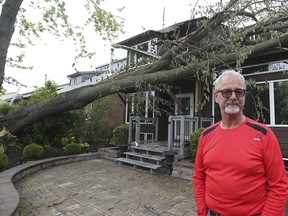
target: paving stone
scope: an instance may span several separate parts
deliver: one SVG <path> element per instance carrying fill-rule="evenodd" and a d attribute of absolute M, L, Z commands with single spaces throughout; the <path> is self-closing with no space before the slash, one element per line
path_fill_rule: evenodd
<path fill-rule="evenodd" d="M 120 166 L 114 161 L 102 159 L 95 159 L 75 163 L 62 165 L 45 169 L 29 175 L 19 180 L 16 185 L 21 197 L 20 208 L 23 213 L 28 212 L 28 215 L 74 216 L 160 216 L 196 216 L 192 185 L 190 181 L 173 177 L 169 175 L 160 173 L 151 174 L 130 168 L 126 166 Z"/>

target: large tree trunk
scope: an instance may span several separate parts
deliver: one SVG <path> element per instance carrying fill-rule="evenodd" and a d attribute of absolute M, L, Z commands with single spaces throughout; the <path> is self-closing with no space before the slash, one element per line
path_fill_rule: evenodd
<path fill-rule="evenodd" d="M 8 0 L 10 1 L 5 1 L 5 2 L 2 8 L 0 19 L 0 87 L 2 86 L 5 72 L 5 65 L 7 56 L 8 48 L 10 44 L 12 36 L 14 32 L 14 27 L 17 15 L 20 7 L 23 1 L 24 0 Z"/>
<path fill-rule="evenodd" d="M 106 80 L 93 86 L 82 87 L 60 95 L 50 100 L 33 105 L 22 107 L 13 112 L 12 112 L 5 116 L 0 118 L 0 125 L 5 127 L 13 134 L 17 134 L 28 126 L 46 117 L 53 116 L 59 113 L 67 111 L 81 108 L 90 103 L 102 97 L 113 94 L 113 93 L 130 91 L 135 89 L 138 82 L 147 83 L 154 85 L 165 83 L 170 83 L 185 78 L 195 78 L 199 66 L 192 63 L 188 64 L 184 67 L 167 70 L 162 70 L 158 71 L 159 68 L 164 68 L 166 65 L 162 62 L 169 62 L 162 59 L 149 66 L 149 74 L 145 73 L 147 66 L 140 68 L 132 74 L 128 72 L 126 73 L 131 75 L 126 78 L 125 73 L 112 79 Z M 255 55 L 266 51 L 281 44 L 283 46 L 288 44 L 288 32 L 280 37 L 261 44 L 255 45 L 251 51 L 251 55 Z M 238 53 L 230 53 L 222 56 L 221 60 L 214 60 L 204 61 L 200 63 L 205 65 L 209 64 L 209 67 L 221 67 L 223 62 L 235 62 L 238 57 Z M 155 72 L 151 72 L 154 67 Z"/>

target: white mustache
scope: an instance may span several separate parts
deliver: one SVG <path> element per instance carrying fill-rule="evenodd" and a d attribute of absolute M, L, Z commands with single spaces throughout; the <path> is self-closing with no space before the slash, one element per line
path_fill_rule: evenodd
<path fill-rule="evenodd" d="M 227 102 L 225 105 L 227 106 L 228 105 L 235 105 L 240 106 L 240 104 L 238 102 L 228 101 Z"/>

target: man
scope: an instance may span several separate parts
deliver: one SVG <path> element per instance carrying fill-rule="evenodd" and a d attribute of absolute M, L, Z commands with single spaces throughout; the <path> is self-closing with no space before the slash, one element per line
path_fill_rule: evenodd
<path fill-rule="evenodd" d="M 203 131 L 200 138 L 195 163 L 195 167 L 193 176 L 194 188 L 194 193 L 197 209 L 197 214 L 200 216 L 212 215 L 235 216 L 284 216 L 288 191 L 288 183 L 282 156 L 278 142 L 272 130 L 266 126 L 244 116 L 242 112 L 245 104 L 246 86 L 244 77 L 240 73 L 231 70 L 223 72 L 214 83 L 215 90 L 214 97 L 220 108 L 222 120 Z"/>

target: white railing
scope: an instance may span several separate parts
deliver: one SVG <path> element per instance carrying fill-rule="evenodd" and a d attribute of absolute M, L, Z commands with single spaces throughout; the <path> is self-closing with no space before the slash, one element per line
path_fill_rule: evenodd
<path fill-rule="evenodd" d="M 168 133 L 168 148 L 170 151 L 174 151 L 178 152 L 177 159 L 183 159 L 189 156 L 186 154 L 187 151 L 189 155 L 190 145 L 190 136 L 192 132 L 198 129 L 198 119 L 197 117 L 185 116 L 170 116 L 169 118 Z M 188 151 L 186 150 L 189 149 Z"/>
<path fill-rule="evenodd" d="M 182 115 L 184 116 L 170 116 L 169 118 L 168 133 L 168 150 L 178 153 L 176 157 L 181 160 L 182 159 L 189 158 L 193 155 L 191 153 L 190 140 L 190 136 L 192 132 L 198 129 L 198 126 L 202 127 L 206 127 L 213 124 L 214 122 L 213 118 L 199 117 L 186 116 Z M 200 125 L 199 123 L 200 120 Z"/>
<path fill-rule="evenodd" d="M 157 118 L 149 118 L 137 116 L 130 116 L 129 127 L 129 138 L 128 140 L 129 144 L 133 143 L 134 141 L 139 144 L 157 142 L 158 140 L 158 131 L 159 119 Z"/>

